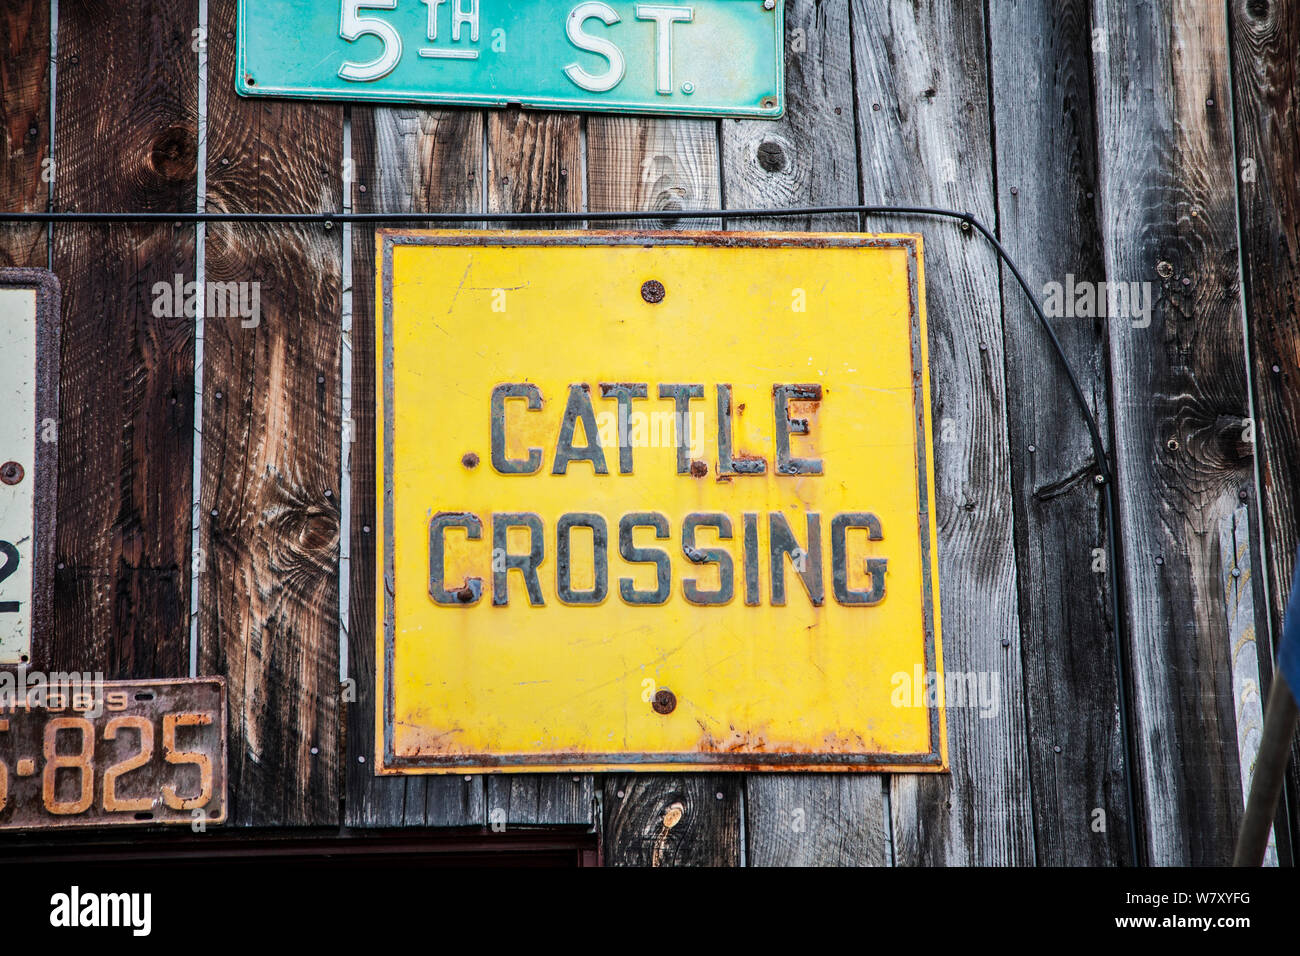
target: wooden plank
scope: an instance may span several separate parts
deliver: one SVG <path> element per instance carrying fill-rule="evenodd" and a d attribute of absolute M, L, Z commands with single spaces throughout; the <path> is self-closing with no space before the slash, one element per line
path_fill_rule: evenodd
<path fill-rule="evenodd" d="M 848 0 L 791 0 L 786 6 L 786 113 L 780 121 L 724 120 L 721 124 L 722 169 L 728 208 L 748 208 L 802 205 L 851 205 L 859 202 Z M 745 781 L 747 861 L 752 865 L 880 865 L 888 863 L 889 830 L 881 775 L 828 775 L 752 774 Z M 834 216 L 732 220 L 727 228 L 753 230 L 857 230 L 858 216 Z"/>
<path fill-rule="evenodd" d="M 1103 242 L 1108 281 L 1154 284 L 1151 325 L 1110 321 L 1109 342 L 1121 530 L 1125 544 L 1124 589 L 1130 623 L 1136 773 L 1144 805 L 1146 862 L 1155 865 L 1222 865 L 1230 863 L 1242 809 L 1228 646 L 1220 577 L 1218 527 L 1253 485 L 1251 446 L 1243 438 L 1249 413 L 1236 246 L 1237 216 L 1229 106 L 1226 22 L 1222 6 L 1213 4 L 1135 5 L 1117 0 L 1095 0 L 1093 21 L 1101 42 L 1095 69 Z"/>
<path fill-rule="evenodd" d="M 742 775 L 684 774 L 606 775 L 604 782 L 603 852 L 605 866 L 669 867 L 694 866 L 711 867 L 738 866 L 741 862 Z"/>
<path fill-rule="evenodd" d="M 513 109 L 488 113 L 486 139 L 487 209 L 491 212 L 581 211 L 583 202 L 581 120 L 577 115 L 560 113 L 534 113 Z M 595 780 L 591 774 L 490 775 L 487 780 L 487 804 L 489 819 L 495 825 L 540 825 L 593 824 Z M 546 225 L 531 223 L 530 229 Z"/>
<path fill-rule="evenodd" d="M 1124 768 L 1111 609 L 1111 557 L 1107 555 L 1103 491 L 1093 482 L 1099 468 L 1082 414 L 1069 394 L 1065 373 L 1014 277 L 1002 272 L 1008 410 L 1021 621 L 1021 634 L 1008 634 L 1005 655 L 1023 659 L 1037 859 L 1041 865 L 1132 865 L 1128 834 L 1130 812 Z M 1095 199 L 1097 168 L 1091 85 L 1092 36 L 1089 0 L 1034 0 L 1016 5 L 992 4 L 989 34 L 996 135 L 998 221 L 1001 238 L 1036 292 L 1057 284 L 1100 282 L 1105 276 Z M 1073 317 L 1073 311 L 1050 319 L 1105 434 L 1109 431 L 1105 320 Z"/>
<path fill-rule="evenodd" d="M 1256 606 L 1271 615 L 1274 635 L 1280 634 L 1292 573 L 1296 541 L 1300 541 L 1300 391 L 1295 386 L 1300 367 L 1296 357 L 1300 331 L 1294 277 L 1300 270 L 1300 183 L 1295 174 L 1295 131 L 1300 120 L 1297 75 L 1300 71 L 1300 11 L 1294 4 L 1237 2 L 1229 6 L 1238 175 L 1237 179 L 1245 306 L 1250 344 L 1258 472 L 1261 480 L 1264 546 L 1256 553 Z M 1284 821 L 1278 832 L 1300 841 L 1300 743 L 1293 748 L 1288 776 L 1291 828 Z M 1266 646 L 1262 655 L 1265 675 L 1271 672 L 1272 647 Z M 1266 579 L 1271 600 L 1266 603 L 1260 590 Z"/>
<path fill-rule="evenodd" d="M 810 205 L 853 205 L 859 198 L 848 0 L 789 0 L 786 5 L 786 113 L 779 121 L 727 119 L 721 122 L 722 158 L 727 207 L 739 209 Z M 729 228 L 740 230 L 857 230 L 858 218 L 852 214 L 798 219 L 791 217 L 730 221 Z"/>
<path fill-rule="evenodd" d="M 488 822 L 494 828 L 524 826 L 580 824 L 590 826 L 596 821 L 595 776 L 590 774 L 502 774 L 488 777 L 487 794 Z"/>
<path fill-rule="evenodd" d="M 416 826 L 483 826 L 487 820 L 483 779 L 477 776 L 376 777 L 373 772 L 375 719 L 376 573 L 375 416 L 376 400 L 374 333 L 374 229 L 358 225 L 353 227 L 353 422 L 343 433 L 352 439 L 352 519 L 349 651 L 349 672 L 357 693 L 347 706 L 348 742 L 346 821 L 352 827 Z M 352 156 L 355 170 L 352 203 L 357 212 L 477 211 L 482 209 L 483 117 L 481 112 L 352 107 Z"/>
<path fill-rule="evenodd" d="M 743 779 L 740 775 L 702 774 L 607 775 L 601 784 L 605 811 L 604 851 L 606 863 L 613 865 L 735 865 L 740 862 Z M 591 117 L 588 121 L 587 152 L 588 198 L 590 211 L 699 209 L 720 206 L 721 184 L 717 122 L 704 120 L 672 120 L 637 117 Z M 610 228 L 720 228 L 718 220 L 695 221 L 668 218 L 649 222 L 617 221 Z M 680 802 L 684 814 L 669 827 L 663 826 L 666 812 Z M 721 806 L 713 804 L 722 793 Z"/>
<path fill-rule="evenodd" d="M 0 210 L 16 212 L 44 211 L 49 205 L 49 179 L 43 176 L 50 149 L 49 111 L 50 15 L 48 0 L 12 0 L 0 7 Z M 0 224 L 0 267 L 46 267 L 49 261 L 47 228 L 40 225 L 22 225 Z"/>
<path fill-rule="evenodd" d="M 996 256 L 986 243 L 949 223 L 900 217 L 871 221 L 870 228 L 921 231 L 924 236 L 931 375 L 934 397 L 936 499 L 945 670 L 999 684 L 998 705 L 988 717 L 979 708 L 949 708 L 947 717 L 952 773 L 946 776 L 895 775 L 890 800 L 897 864 L 1030 864 L 1034 854 L 1021 662 L 1001 644 L 1020 635 L 1013 529 L 1001 309 Z M 916 7 L 879 0 L 852 0 L 851 10 L 861 175 L 865 202 L 957 206 L 992 224 L 995 216 L 984 24 L 981 5 L 948 0 Z"/>
<path fill-rule="evenodd" d="M 527 112 L 514 108 L 489 112 L 486 138 L 487 210 L 491 212 L 514 212 L 581 211 L 583 206 L 581 118 L 575 114 Z M 527 223 L 527 228 L 545 228 L 547 223 Z M 508 223 L 496 227 L 509 228 Z"/>
<path fill-rule="evenodd" d="M 219 225 L 207 231 L 206 265 L 208 282 L 258 283 L 260 312 L 255 325 L 241 317 L 206 317 L 200 540 L 208 568 L 200 577 L 199 639 L 201 672 L 226 675 L 229 690 L 231 819 L 235 825 L 327 825 L 339 820 L 339 763 L 338 562 L 340 452 L 341 232 L 314 225 Z M 210 0 L 208 210 L 275 212 L 339 209 L 342 171 L 342 109 L 332 105 L 240 99 L 233 91 L 235 0 Z"/>
<path fill-rule="evenodd" d="M 663 120 L 618 116 L 591 116 L 587 122 L 588 209 L 597 211 L 662 210 L 666 213 L 690 209 L 715 209 L 721 207 L 717 123 L 711 120 Z M 680 220 L 667 215 L 661 220 L 618 220 L 594 224 L 598 229 L 721 229 L 720 219 Z"/>
<path fill-rule="evenodd" d="M 1232 680 L 1235 723 L 1241 778 L 1243 805 L 1248 799 L 1264 726 L 1264 711 L 1259 663 L 1253 585 L 1253 568 L 1249 511 L 1243 504 L 1233 514 L 1222 519 L 1219 528 L 1221 572 Z M 1278 866 L 1278 851 L 1274 834 L 1270 834 L 1264 856 L 1264 866 Z"/>
<path fill-rule="evenodd" d="M 748 866 L 886 866 L 892 863 L 891 840 L 884 796 L 890 777 L 882 775 L 749 774 L 745 780 L 745 822 Z"/>
<path fill-rule="evenodd" d="M 194 350 L 192 320 L 172 309 L 174 282 L 194 280 L 195 229 L 171 224 L 155 226 L 64 225 L 54 229 L 53 263 L 64 290 L 56 585 L 56 627 L 51 646 L 34 656 L 34 663 L 58 664 L 59 669 L 101 671 L 111 678 L 180 676 L 187 673 Z M 197 58 L 190 47 L 198 5 L 181 2 L 117 7 L 111 17 L 92 4 L 63 4 L 60 9 L 57 75 L 55 207 L 61 210 L 193 211 L 196 203 L 197 109 Z"/>

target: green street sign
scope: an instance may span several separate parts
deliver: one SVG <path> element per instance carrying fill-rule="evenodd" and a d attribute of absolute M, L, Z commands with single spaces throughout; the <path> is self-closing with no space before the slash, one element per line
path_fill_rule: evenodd
<path fill-rule="evenodd" d="M 685 3 L 513 0 L 238 0 L 237 90 L 241 95 L 411 103 L 507 106 L 676 115 L 778 117 L 784 109 L 783 56 L 783 0 L 695 0 Z"/>

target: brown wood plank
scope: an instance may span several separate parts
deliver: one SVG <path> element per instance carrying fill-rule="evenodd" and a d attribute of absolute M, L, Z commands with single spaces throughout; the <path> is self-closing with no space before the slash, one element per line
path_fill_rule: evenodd
<path fill-rule="evenodd" d="M 852 205 L 859 201 L 848 0 L 790 0 L 786 6 L 786 114 L 779 121 L 726 119 L 721 122 L 722 176 L 726 186 L 726 207 L 751 208 L 802 205 Z M 745 780 L 747 862 L 751 865 L 880 865 L 888 863 L 889 827 L 885 818 L 884 777 L 877 775 L 822 775 L 750 774 Z M 858 230 L 858 218 L 852 214 L 798 219 L 789 217 L 729 221 L 728 228 L 782 230 Z"/>
<path fill-rule="evenodd" d="M 581 118 L 574 114 L 525 112 L 515 108 L 487 114 L 487 210 L 493 212 L 582 211 L 582 167 Z M 490 821 L 499 825 L 593 824 L 595 778 L 588 774 L 525 774 L 521 775 L 494 775 L 487 777 L 487 806 Z"/>
<path fill-rule="evenodd" d="M 714 774 L 607 775 L 602 782 L 605 817 L 605 862 L 614 865 L 737 865 L 740 861 L 743 776 Z M 588 120 L 587 159 L 589 210 L 598 211 L 706 208 L 720 206 L 721 180 L 716 121 L 703 120 L 673 120 L 636 117 L 592 117 Z M 656 222 L 615 222 L 614 227 L 641 229 L 672 228 L 719 228 L 718 220 L 680 220 L 667 217 Z M 663 827 L 664 815 L 675 802 L 684 804 L 684 816 L 669 829 Z M 667 842 L 656 855 L 655 846 L 662 836 Z M 718 794 L 724 794 L 720 806 L 712 805 Z"/>
<path fill-rule="evenodd" d="M 741 861 L 742 774 L 623 774 L 604 777 L 603 853 L 605 866 L 665 867 L 695 866 L 710 867 L 739 866 Z"/>
<path fill-rule="evenodd" d="M 194 280 L 195 227 L 64 225 L 54 229 L 54 267 L 63 285 L 62 365 L 56 584 L 56 627 L 51 646 L 34 654 L 34 662 L 57 664 L 60 669 L 102 671 L 110 678 L 181 676 L 188 672 L 191 465 L 193 434 L 193 320 L 156 308 L 155 284 Z M 55 207 L 60 210 L 194 211 L 196 203 L 197 59 L 191 48 L 196 2 L 118 6 L 111 17 L 94 4 L 61 5 L 57 74 Z M 30 40 L 43 50 L 47 41 L 34 35 Z"/>
<path fill-rule="evenodd" d="M 254 328 L 239 317 L 206 317 L 200 545 L 207 554 L 207 571 L 200 578 L 200 669 L 205 674 L 225 674 L 229 688 L 231 819 L 235 825 L 326 825 L 339 820 L 338 554 L 340 458 L 341 232 L 316 225 L 220 225 L 207 230 L 207 281 L 260 283 L 260 319 Z M 233 92 L 235 0 L 211 0 L 209 18 L 208 210 L 272 212 L 339 209 L 341 195 L 342 109 L 334 105 L 241 99 Z"/>
<path fill-rule="evenodd" d="M 1127 831 L 1131 821 L 1124 772 L 1110 592 L 1112 562 L 1106 552 L 1103 491 L 1093 481 L 1099 470 L 1085 422 L 1070 393 L 1065 374 L 1021 289 L 1008 271 L 1003 274 L 1007 392 L 1021 625 L 1004 652 L 1024 661 L 1037 861 L 1047 866 L 1132 864 Z M 1100 283 L 1105 277 L 1095 199 L 1097 168 L 1091 85 L 1091 18 L 1088 0 L 1036 0 L 1015 6 L 992 4 L 989 34 L 996 133 L 998 212 L 1002 240 L 1037 293 L 1051 283 Z M 1050 319 L 1066 353 L 1080 379 L 1104 435 L 1109 434 L 1105 319 L 1064 317 Z"/>
<path fill-rule="evenodd" d="M 1221 4 L 1134 5 L 1116 0 L 1095 0 L 1092 25 L 1105 42 L 1095 61 L 1096 114 L 1100 133 L 1102 233 L 1108 281 L 1153 283 L 1153 314 L 1149 328 L 1111 320 L 1109 346 L 1127 613 L 1130 619 L 1136 773 L 1144 801 L 1146 861 L 1154 865 L 1224 865 L 1230 862 L 1242 809 L 1227 633 L 1220 579 L 1219 524 L 1254 487 L 1250 443 L 1242 441 L 1249 412 L 1240 299 L 1226 22 Z"/>
<path fill-rule="evenodd" d="M 588 208 L 593 211 L 656 210 L 715 209 L 721 207 L 717 123 L 711 120 L 662 120 L 621 116 L 590 116 L 587 121 Z M 719 219 L 680 220 L 667 215 L 661 220 L 619 220 L 594 224 L 598 229 L 720 229 Z"/>
<path fill-rule="evenodd" d="M 349 670 L 356 689 L 355 701 L 349 702 L 346 819 L 349 826 L 482 826 L 487 822 L 483 779 L 478 776 L 374 776 L 376 605 L 376 543 L 375 352 L 374 229 L 358 225 L 353 227 L 353 386 L 352 425 L 345 429 L 345 439 L 351 435 L 352 515 Z M 476 211 L 482 209 L 483 117 L 481 112 L 352 107 L 353 208 L 359 212 Z"/>
<path fill-rule="evenodd" d="M 998 678 L 999 701 L 991 716 L 973 707 L 947 709 L 951 775 L 893 775 L 890 804 L 897 864 L 1030 864 L 1034 853 L 1021 661 L 1001 643 L 1020 635 L 1000 296 L 996 255 L 984 240 L 947 222 L 882 216 L 867 223 L 873 229 L 923 233 L 935 445 L 934 452 L 944 667 L 947 673 Z M 864 202 L 957 206 L 992 224 L 995 216 L 983 6 L 954 0 L 914 6 L 878 0 L 852 0 L 851 11 L 861 176 Z"/>
<path fill-rule="evenodd" d="M 582 175 L 581 118 L 575 114 L 527 112 L 513 108 L 489 112 L 487 124 L 487 210 L 494 213 L 513 212 L 582 211 Z M 529 223 L 527 228 L 544 228 L 546 223 Z"/>
<path fill-rule="evenodd" d="M 50 149 L 49 111 L 50 13 L 48 0 L 11 0 L 0 7 L 0 211 L 44 211 L 49 205 L 49 180 L 43 177 Z M 46 267 L 49 260 L 47 244 L 48 234 L 46 226 L 0 224 L 0 267 Z"/>
<path fill-rule="evenodd" d="M 1271 615 L 1274 635 L 1279 635 L 1292 575 L 1296 541 L 1300 541 L 1300 391 L 1295 386 L 1300 377 L 1300 308 L 1297 304 L 1297 278 L 1300 273 L 1300 181 L 1296 174 L 1296 157 L 1300 155 L 1300 106 L 1296 85 L 1300 80 L 1300 10 L 1293 4 L 1238 1 L 1230 4 L 1230 19 L 1240 221 L 1244 275 L 1244 295 L 1251 355 L 1259 474 L 1262 480 L 1263 530 L 1268 542 L 1261 555 L 1258 538 L 1252 542 L 1256 583 L 1255 606 Z M 1300 747 L 1295 746 L 1288 776 L 1290 827 L 1286 803 L 1280 809 L 1277 833 L 1300 842 Z M 1259 631 L 1262 675 L 1271 673 L 1272 653 L 1265 631 Z M 1266 575 L 1271 603 L 1267 606 L 1259 589 Z"/>

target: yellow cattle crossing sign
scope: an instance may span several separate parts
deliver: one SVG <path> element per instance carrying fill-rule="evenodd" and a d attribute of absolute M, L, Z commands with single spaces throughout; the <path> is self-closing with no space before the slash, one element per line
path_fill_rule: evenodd
<path fill-rule="evenodd" d="M 826 770 L 945 770 L 940 631 L 921 244 L 920 237 L 816 234 L 381 231 L 378 237 L 378 538 L 377 771 L 383 773 L 645 769 Z"/>

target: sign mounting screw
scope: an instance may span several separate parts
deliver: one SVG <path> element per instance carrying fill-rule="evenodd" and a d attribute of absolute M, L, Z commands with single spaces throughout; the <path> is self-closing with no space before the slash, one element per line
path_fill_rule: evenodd
<path fill-rule="evenodd" d="M 0 468 L 0 481 L 7 485 L 16 485 L 22 481 L 25 473 L 23 468 L 17 461 L 7 461 Z"/>
<path fill-rule="evenodd" d="M 671 690 L 665 689 L 660 689 L 655 694 L 652 700 L 652 707 L 655 712 L 662 715 L 666 715 L 672 713 L 675 709 L 677 705 L 677 700 L 675 695 Z"/>
<path fill-rule="evenodd" d="M 643 299 L 650 304 L 657 304 L 663 301 L 667 292 L 662 282 L 653 279 L 645 282 L 641 288 L 641 294 Z"/>
<path fill-rule="evenodd" d="M 773 10 L 775 7 L 775 0 L 764 0 L 764 9 L 769 10 Z"/>

